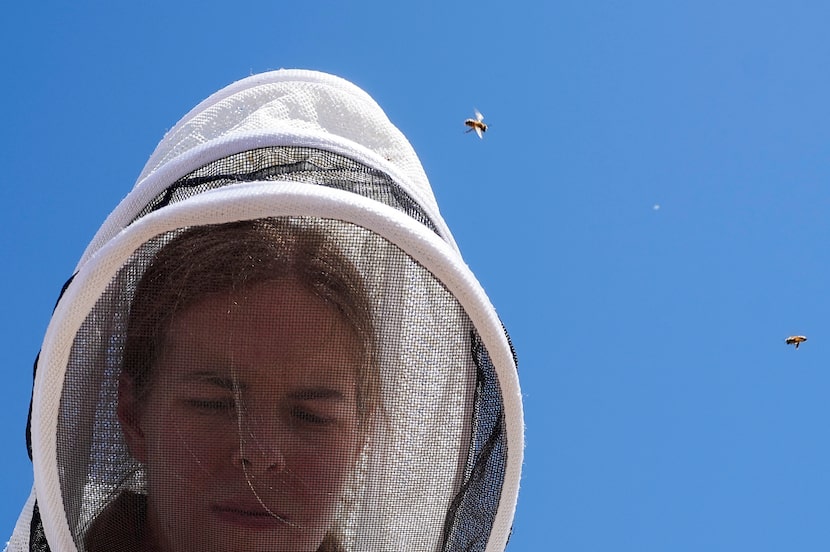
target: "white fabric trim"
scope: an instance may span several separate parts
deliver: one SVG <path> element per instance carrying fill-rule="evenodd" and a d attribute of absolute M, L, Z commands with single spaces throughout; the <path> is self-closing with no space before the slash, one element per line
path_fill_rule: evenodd
<path fill-rule="evenodd" d="M 31 525 L 35 500 L 36 500 L 36 491 L 34 485 L 29 496 L 19 516 L 10 539 L 5 545 L 4 552 L 29 552 Z"/>
<path fill-rule="evenodd" d="M 427 215 L 435 224 L 439 233 L 453 248 L 458 249 L 457 244 L 434 202 L 422 194 L 395 165 L 359 144 L 346 141 L 336 136 L 313 133 L 297 132 L 278 134 L 270 130 L 226 137 L 191 149 L 152 173 L 137 184 L 133 190 L 108 217 L 87 248 L 76 267 L 77 271 L 95 251 L 128 225 L 150 200 L 162 192 L 172 183 L 186 175 L 214 161 L 239 153 L 262 147 L 281 146 L 308 147 L 322 149 L 344 156 L 387 173 L 393 180 L 402 186 L 425 211 Z"/>
<path fill-rule="evenodd" d="M 56 551 L 76 550 L 63 511 L 58 474 L 56 433 L 61 391 L 71 347 L 77 331 L 114 275 L 134 251 L 153 236 L 179 227 L 274 216 L 310 216 L 337 219 L 362 226 L 388 239 L 420 263 L 448 288 L 466 311 L 481 337 L 496 370 L 504 400 L 508 452 L 505 480 L 487 550 L 495 551 L 504 549 L 513 519 L 523 453 L 523 419 L 517 375 L 509 345 L 494 309 L 480 285 L 455 249 L 421 224 L 393 208 L 349 192 L 303 183 L 258 182 L 236 185 L 204 193 L 150 214 L 128 227 L 91 254 L 57 306 L 45 337 L 33 395 L 34 412 L 32 436 L 35 478 L 38 482 L 43 524 L 50 543 Z"/>
<path fill-rule="evenodd" d="M 81 262 L 133 219 L 148 199 L 179 178 L 208 163 L 251 148 L 279 145 L 323 147 L 387 172 L 426 212 L 444 238 L 455 246 L 452 236 L 440 215 L 436 200 L 416 153 L 406 138 L 389 120 L 381 108 L 367 93 L 345 79 L 320 72 L 304 70 L 279 70 L 252 76 L 236 82 L 211 95 L 186 114 L 164 137 L 146 164 L 133 191 L 110 216 L 87 249 Z"/>

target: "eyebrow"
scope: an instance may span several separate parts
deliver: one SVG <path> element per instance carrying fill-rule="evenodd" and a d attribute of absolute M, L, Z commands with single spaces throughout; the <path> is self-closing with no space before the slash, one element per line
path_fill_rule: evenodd
<path fill-rule="evenodd" d="M 242 382 L 229 377 L 222 376 L 212 372 L 196 372 L 185 375 L 184 380 L 188 382 L 204 382 L 233 392 L 243 390 L 246 388 L 246 384 Z"/>
<path fill-rule="evenodd" d="M 341 401 L 345 398 L 342 392 L 335 389 L 326 387 L 313 387 L 309 388 L 304 388 L 293 391 L 288 394 L 289 398 L 297 400 L 328 400 Z"/>
<path fill-rule="evenodd" d="M 186 375 L 184 379 L 188 382 L 204 382 L 232 392 L 243 391 L 247 389 L 247 385 L 243 382 L 211 372 L 195 372 Z M 337 389 L 326 387 L 310 387 L 308 388 L 302 388 L 292 391 L 287 395 L 290 399 L 303 401 L 308 400 L 318 400 L 341 401 L 345 400 L 344 394 Z"/>

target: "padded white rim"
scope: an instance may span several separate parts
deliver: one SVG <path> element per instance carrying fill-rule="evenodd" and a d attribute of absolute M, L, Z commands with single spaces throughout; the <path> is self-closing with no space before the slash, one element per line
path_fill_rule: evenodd
<path fill-rule="evenodd" d="M 255 182 L 236 185 L 204 193 L 150 214 L 125 229 L 93 253 L 79 271 L 56 308 L 44 339 L 33 395 L 32 445 L 35 479 L 44 529 L 54 550 L 73 551 L 75 547 L 63 510 L 58 473 L 56 432 L 60 401 L 68 359 L 75 335 L 114 275 L 138 247 L 158 234 L 184 226 L 223 223 L 242 219 L 279 216 L 310 216 L 335 219 L 359 225 L 384 237 L 420 263 L 448 288 L 468 314 L 491 358 L 500 384 L 504 403 L 508 452 L 505 479 L 498 508 L 486 551 L 504 550 L 511 527 L 518 493 L 523 454 L 523 417 L 517 373 L 509 345 L 495 310 L 475 277 L 453 247 L 420 223 L 393 208 L 353 193 L 305 183 L 273 182 Z"/>
<path fill-rule="evenodd" d="M 239 153 L 259 148 L 277 146 L 304 147 L 323 149 L 385 172 L 408 193 L 409 193 L 435 225 L 439 233 L 453 248 L 458 249 L 451 232 L 436 207 L 432 207 L 433 203 L 417 195 L 418 190 L 396 166 L 372 151 L 354 142 L 330 134 L 296 131 L 284 134 L 262 131 L 263 132 L 232 135 L 191 149 L 167 163 L 138 183 L 128 196 L 113 210 L 87 247 L 75 270 L 78 271 L 91 255 L 131 222 L 138 212 L 154 197 L 163 192 L 172 182 L 212 162 Z"/>

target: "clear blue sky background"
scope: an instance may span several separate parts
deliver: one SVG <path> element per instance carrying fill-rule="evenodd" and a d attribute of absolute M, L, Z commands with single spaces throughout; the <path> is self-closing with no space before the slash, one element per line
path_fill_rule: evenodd
<path fill-rule="evenodd" d="M 48 0 L 6 4 L 0 25 L 2 206 L 3 384 L 0 388 L 0 533 L 9 534 L 32 481 L 23 435 L 31 384 L 31 368 L 58 292 L 95 230 L 130 188 L 157 141 L 185 112 L 213 91 L 250 73 L 282 67 L 316 68 L 346 77 L 371 93 L 418 150 L 448 224 L 509 329 L 518 350 L 527 424 L 526 464 L 510 551 L 822 551 L 830 549 L 830 437 L 828 433 L 828 205 L 830 198 L 830 4 L 820 0 L 688 0 L 623 2 L 614 0 L 361 2 L 321 1 L 292 4 L 271 1 L 199 2 L 59 2 Z M 462 131 L 475 106 L 491 126 L 483 141 Z M 783 341 L 794 332 L 810 338 L 797 352 Z"/>

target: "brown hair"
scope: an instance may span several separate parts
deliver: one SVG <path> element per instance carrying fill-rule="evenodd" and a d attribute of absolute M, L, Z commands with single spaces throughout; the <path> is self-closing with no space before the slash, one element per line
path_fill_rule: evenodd
<path fill-rule="evenodd" d="M 379 398 L 379 378 L 375 361 L 375 336 L 368 296 L 362 276 L 334 241 L 324 225 L 339 224 L 332 220 L 313 225 L 308 218 L 269 218 L 190 228 L 176 236 L 157 253 L 138 282 L 130 310 L 121 372 L 131 380 L 135 400 L 142 401 L 152 385 L 155 364 L 163 348 L 168 327 L 176 313 L 192 305 L 207 294 L 234 290 L 262 282 L 292 278 L 336 309 L 355 333 L 362 348 L 362 361 L 358 373 L 357 406 L 362 423 L 375 408 Z"/>

